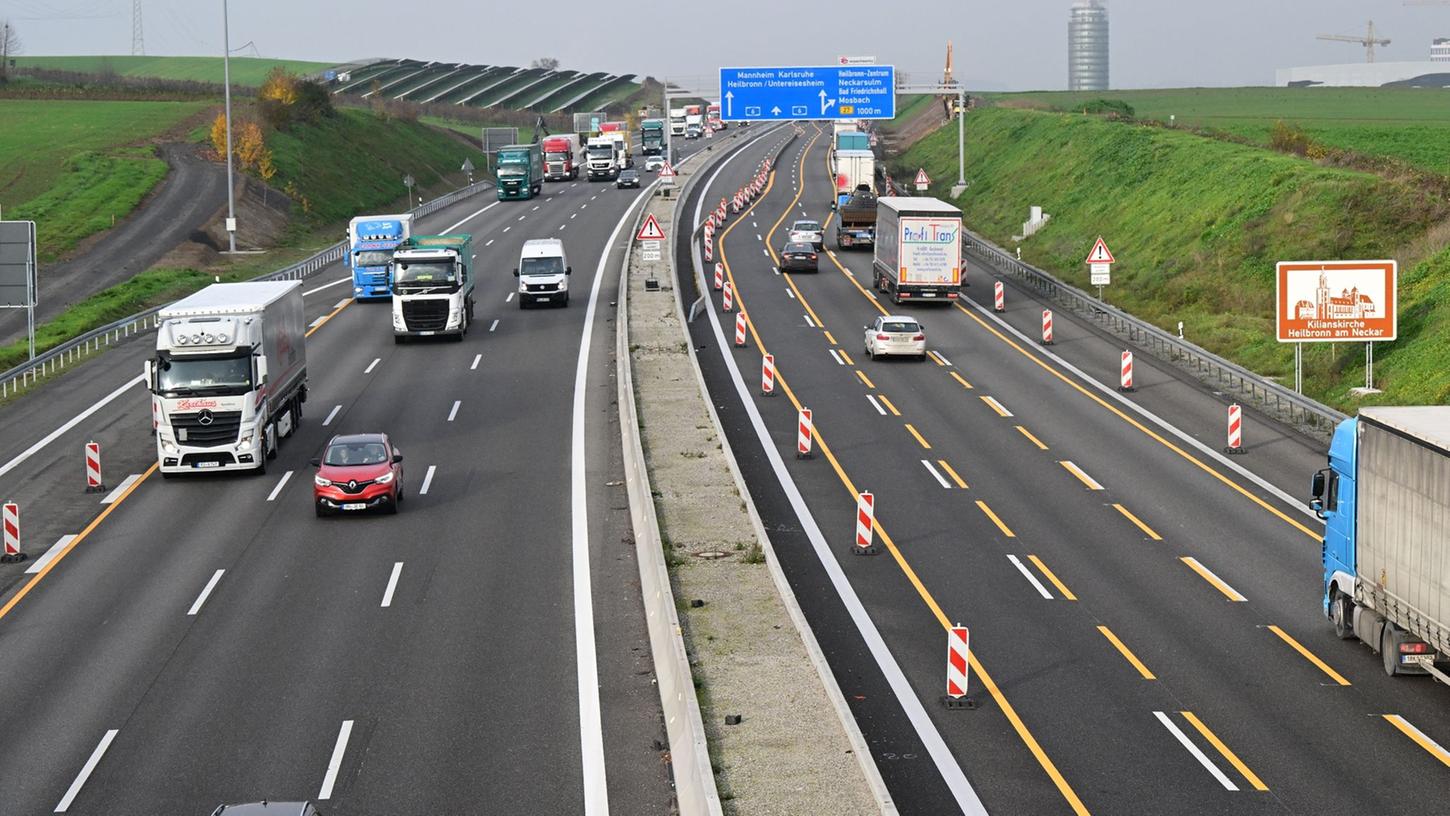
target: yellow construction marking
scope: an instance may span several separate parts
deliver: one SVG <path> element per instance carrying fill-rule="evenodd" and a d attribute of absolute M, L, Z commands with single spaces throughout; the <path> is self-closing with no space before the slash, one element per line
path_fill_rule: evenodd
<path fill-rule="evenodd" d="M 1000 416 L 1005 417 L 1011 416 L 1010 412 L 996 400 L 988 395 L 979 397 Z"/>
<path fill-rule="evenodd" d="M 973 386 L 955 371 L 949 372 L 952 377 L 966 389 L 972 390 Z"/>
<path fill-rule="evenodd" d="M 1188 566 L 1227 597 L 1231 602 L 1246 602 L 1247 599 L 1192 557 L 1180 557 L 1180 560 Z"/>
<path fill-rule="evenodd" d="M 1226 760 L 1231 763 L 1255 789 L 1261 791 L 1269 791 L 1267 785 L 1242 762 L 1236 754 L 1232 751 L 1190 711 L 1179 711 L 1181 715 L 1198 730 L 1200 734 L 1212 744 Z"/>
<path fill-rule="evenodd" d="M 1347 686 L 1352 685 L 1349 681 L 1330 667 L 1277 625 L 1269 625 L 1267 628 L 1301 655 L 1327 675 L 1336 683 L 1341 686 Z"/>
<path fill-rule="evenodd" d="M 798 187 L 795 195 L 768 231 L 765 238 L 765 244 L 773 263 L 779 267 L 779 258 L 772 244 L 774 233 L 783 221 L 796 207 L 804 190 L 805 166 L 805 161 L 809 151 L 822 134 L 818 131 L 811 138 L 802 150 L 799 165 L 799 174 L 802 182 Z"/>
<path fill-rule="evenodd" d="M 305 332 L 304 337 L 309 337 L 341 311 L 354 302 L 353 298 L 349 298 L 332 311 L 323 317 L 314 325 L 310 329 Z"/>
<path fill-rule="evenodd" d="M 858 377 L 868 388 L 875 389 L 876 387 L 872 381 L 860 370 L 856 370 L 855 373 Z"/>
<path fill-rule="evenodd" d="M 830 331 L 824 331 L 824 335 L 831 345 L 839 345 Z"/>
<path fill-rule="evenodd" d="M 1383 718 L 1429 753 L 1448 767 L 1450 767 L 1450 752 L 1426 736 L 1401 716 L 1394 714 L 1384 714 Z"/>
<path fill-rule="evenodd" d="M 1048 446 L 1043 443 L 1023 426 L 1017 424 L 1016 429 L 1041 450 L 1048 450 Z"/>
<path fill-rule="evenodd" d="M 1100 625 L 1096 627 L 1132 666 L 1136 669 L 1145 680 L 1156 680 L 1156 676 L 1120 641 L 1118 637 L 1105 626 Z"/>
<path fill-rule="evenodd" d="M 984 501 L 976 500 L 976 504 L 982 512 L 988 516 L 1005 536 L 1011 538 L 1015 538 L 1015 534 L 992 510 Z"/>
<path fill-rule="evenodd" d="M 885 395 L 881 394 L 876 395 L 877 400 L 883 404 L 890 412 L 894 416 L 900 417 L 901 413 Z"/>
<path fill-rule="evenodd" d="M 946 366 L 946 362 L 938 353 L 933 350 L 927 352 L 938 366 Z"/>
<path fill-rule="evenodd" d="M 838 355 L 845 360 L 846 364 L 849 366 L 856 365 L 852 359 L 844 349 L 837 352 Z"/>
<path fill-rule="evenodd" d="M 1063 460 L 1058 462 L 1061 466 L 1072 474 L 1089 489 L 1096 491 L 1103 490 L 1103 486 L 1087 474 L 1078 466 L 1068 460 Z"/>
<path fill-rule="evenodd" d="M 1072 601 L 1077 601 L 1078 599 L 1036 555 L 1028 555 L 1028 559 L 1033 562 L 1044 575 L 1054 584 L 1065 599 Z"/>
<path fill-rule="evenodd" d="M 912 424 L 908 423 L 904 425 L 906 429 L 924 449 L 931 449 L 931 446 L 918 431 L 914 428 Z"/>
<path fill-rule="evenodd" d="M 1162 537 L 1121 504 L 1115 502 L 1112 506 L 1135 525 L 1152 540 L 1158 541 L 1162 541 Z"/>
<path fill-rule="evenodd" d="M 968 485 L 948 463 L 944 460 L 938 460 L 938 464 L 942 467 L 956 484 L 960 489 L 968 489 Z"/>

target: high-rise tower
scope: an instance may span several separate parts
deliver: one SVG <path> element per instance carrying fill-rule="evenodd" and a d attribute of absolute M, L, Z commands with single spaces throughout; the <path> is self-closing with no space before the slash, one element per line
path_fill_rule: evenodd
<path fill-rule="evenodd" d="M 1071 10 L 1068 29 L 1069 65 L 1068 89 L 1073 91 L 1088 90 L 1107 90 L 1109 86 L 1109 25 L 1107 8 L 1103 0 L 1076 0 Z"/>

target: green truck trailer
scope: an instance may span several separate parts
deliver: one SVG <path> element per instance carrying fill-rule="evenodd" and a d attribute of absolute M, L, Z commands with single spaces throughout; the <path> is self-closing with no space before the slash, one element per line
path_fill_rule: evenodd
<path fill-rule="evenodd" d="M 643 155 L 663 155 L 665 142 L 665 121 L 661 119 L 646 119 L 641 124 L 641 147 Z"/>
<path fill-rule="evenodd" d="M 496 171 L 497 193 L 499 200 L 527 200 L 541 193 L 545 170 L 542 148 L 540 144 L 506 146 L 497 150 Z"/>

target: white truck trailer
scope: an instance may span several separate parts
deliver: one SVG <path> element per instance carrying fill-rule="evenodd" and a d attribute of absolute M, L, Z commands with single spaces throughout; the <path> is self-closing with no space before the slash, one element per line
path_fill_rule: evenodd
<path fill-rule="evenodd" d="M 928 301 L 951 302 L 958 299 L 962 277 L 961 260 L 962 212 L 953 205 L 933 198 L 913 197 L 878 197 L 874 240 L 873 283 L 877 289 L 889 295 L 896 305 L 906 301 Z"/>

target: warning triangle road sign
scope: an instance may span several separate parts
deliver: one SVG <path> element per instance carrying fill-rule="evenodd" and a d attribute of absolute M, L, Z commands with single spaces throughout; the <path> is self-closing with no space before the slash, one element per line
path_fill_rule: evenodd
<path fill-rule="evenodd" d="M 924 168 L 919 168 L 914 180 L 914 185 L 921 186 L 930 186 L 931 181 L 927 174 L 925 173 Z"/>
<path fill-rule="evenodd" d="M 676 174 L 671 164 L 667 161 L 665 161 L 660 168 L 658 172 L 658 176 L 664 178 L 670 178 L 675 176 Z"/>
<path fill-rule="evenodd" d="M 636 235 L 636 239 L 640 241 L 657 241 L 665 239 L 665 235 L 653 214 L 649 214 Z"/>
<path fill-rule="evenodd" d="M 1109 264 L 1116 263 L 1114 258 L 1102 237 L 1098 237 L 1096 242 L 1085 263 L 1093 264 L 1104 263 Z"/>

